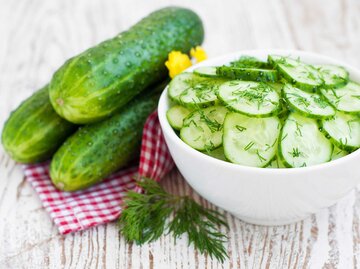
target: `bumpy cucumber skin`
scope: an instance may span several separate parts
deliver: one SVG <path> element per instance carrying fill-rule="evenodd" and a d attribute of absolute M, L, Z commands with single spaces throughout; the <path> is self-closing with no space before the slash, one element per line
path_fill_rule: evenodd
<path fill-rule="evenodd" d="M 35 163 L 44 161 L 49 159 L 67 137 L 76 130 L 77 126 L 65 120 L 55 113 L 49 99 L 48 86 L 46 86 L 36 92 L 22 103 L 16 110 L 12 112 L 5 124 L 2 134 L 2 143 L 7 153 L 16 161 L 22 163 Z"/>
<path fill-rule="evenodd" d="M 217 75 L 221 77 L 225 77 L 233 79 L 238 79 L 247 81 L 266 82 L 274 82 L 278 81 L 278 72 L 274 70 L 248 68 L 230 67 L 228 66 L 219 66 L 221 67 L 217 67 L 216 71 Z"/>
<path fill-rule="evenodd" d="M 74 191 L 86 188 L 99 182 L 107 176 L 120 169 L 139 156 L 143 126 L 149 114 L 156 108 L 161 91 L 165 85 L 161 84 L 158 88 L 132 101 L 119 112 L 108 119 L 101 122 L 80 127 L 78 131 L 66 140 L 65 142 L 55 154 L 50 165 L 50 176 L 54 184 L 58 189 L 68 191 Z"/>
<path fill-rule="evenodd" d="M 268 62 L 264 62 L 254 57 L 243 55 L 245 56 L 241 56 L 239 59 L 232 62 L 229 64 L 233 67 L 248 68 L 270 69 L 271 69 L 271 67 Z"/>
<path fill-rule="evenodd" d="M 167 59 L 169 51 L 176 50 L 187 52 L 193 47 L 202 43 L 204 35 L 203 25 L 198 15 L 188 9 L 176 7 L 169 7 L 154 12 L 136 24 L 131 28 L 115 37 L 99 44 L 68 60 L 54 75 L 50 84 L 50 96 L 51 102 L 58 114 L 71 122 L 83 124 L 96 122 L 110 116 L 118 111 L 136 95 L 149 86 L 164 79 L 168 74 L 164 64 Z"/>

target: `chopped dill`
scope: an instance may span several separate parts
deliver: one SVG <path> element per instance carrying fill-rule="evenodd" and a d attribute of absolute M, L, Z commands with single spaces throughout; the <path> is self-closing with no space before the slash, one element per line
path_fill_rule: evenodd
<path fill-rule="evenodd" d="M 290 156 L 291 154 L 293 158 L 296 158 L 301 156 L 302 154 L 299 150 L 298 148 L 293 148 L 292 152 L 289 152 Z"/>
<path fill-rule="evenodd" d="M 254 147 L 255 142 L 252 141 L 248 143 L 244 148 L 245 151 L 248 151 L 253 145 Z"/>
<path fill-rule="evenodd" d="M 256 153 L 261 162 L 266 161 L 266 157 L 265 159 L 264 157 L 260 155 L 259 150 L 257 150 Z"/>
<path fill-rule="evenodd" d="M 241 132 L 242 132 L 248 128 L 239 125 L 235 125 L 235 128 Z"/>

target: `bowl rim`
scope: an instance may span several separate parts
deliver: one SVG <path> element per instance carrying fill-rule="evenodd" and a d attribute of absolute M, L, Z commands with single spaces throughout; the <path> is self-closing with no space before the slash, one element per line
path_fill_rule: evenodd
<path fill-rule="evenodd" d="M 213 165 L 222 166 L 226 169 L 233 169 L 241 171 L 263 173 L 264 175 L 271 174 L 287 174 L 291 175 L 295 173 L 306 173 L 324 169 L 335 166 L 341 166 L 343 163 L 360 157 L 360 149 L 357 150 L 345 156 L 335 160 L 324 163 L 318 164 L 312 166 L 295 168 L 274 168 L 252 167 L 228 162 L 214 158 L 194 149 L 181 140 L 167 121 L 166 114 L 168 107 L 168 84 L 161 95 L 158 105 L 158 117 L 162 131 L 172 140 L 170 142 L 176 144 L 184 150 L 195 157 L 202 158 Z M 225 63 L 238 58 L 243 55 L 259 57 L 259 54 L 279 54 L 285 56 L 291 56 L 312 58 L 316 61 L 324 61 L 324 64 L 334 64 L 342 66 L 348 70 L 351 78 L 354 75 L 360 78 L 360 70 L 339 60 L 317 53 L 299 50 L 266 49 L 257 49 L 253 50 L 241 50 L 206 60 L 190 67 L 182 72 L 192 72 L 196 67 L 204 66 L 219 65 L 215 62 L 221 62 Z"/>

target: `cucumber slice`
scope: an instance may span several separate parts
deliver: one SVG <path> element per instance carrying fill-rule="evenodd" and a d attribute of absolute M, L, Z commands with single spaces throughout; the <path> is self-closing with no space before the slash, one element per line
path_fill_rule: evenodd
<path fill-rule="evenodd" d="M 268 85 L 275 89 L 279 95 L 280 97 L 282 94 L 282 90 L 284 86 L 284 84 L 283 83 L 275 82 L 269 82 Z"/>
<path fill-rule="evenodd" d="M 238 60 L 231 62 L 230 65 L 234 67 L 245 68 L 253 68 L 266 69 L 270 69 L 271 67 L 268 63 L 260 60 L 254 57 L 250 56 L 241 56 Z"/>
<path fill-rule="evenodd" d="M 228 78 L 233 79 L 238 79 L 248 81 L 269 82 L 274 82 L 278 80 L 278 72 L 275 70 L 260 69 L 252 68 L 245 68 L 233 67 L 225 66 L 221 66 L 216 68 L 216 72 L 219 76 Z"/>
<path fill-rule="evenodd" d="M 183 121 L 191 112 L 187 108 L 177 105 L 172 107 L 166 112 L 167 119 L 172 128 L 176 129 L 174 130 L 179 130 L 181 129 L 183 125 Z"/>
<path fill-rule="evenodd" d="M 228 111 L 225 107 L 219 106 L 215 106 L 213 107 L 209 107 L 204 109 L 200 109 L 193 112 L 187 117 L 184 120 L 183 128 L 181 128 L 180 134 L 180 138 L 187 144 L 193 148 L 202 151 L 210 151 L 218 147 L 222 144 L 222 136 L 223 124 L 225 116 Z"/>
<path fill-rule="evenodd" d="M 265 168 L 286 168 L 286 167 L 282 161 L 281 158 L 280 158 L 276 156 Z"/>
<path fill-rule="evenodd" d="M 283 77 L 291 83 L 296 85 L 299 88 L 305 91 L 312 92 L 324 83 L 320 73 L 316 68 L 311 65 L 306 64 L 298 60 L 293 59 L 289 57 L 280 56 L 276 55 L 269 55 L 268 60 L 279 72 Z"/>
<path fill-rule="evenodd" d="M 321 93 L 323 94 L 330 104 L 331 104 L 339 111 L 351 113 L 355 113 L 356 114 L 360 112 L 360 84 L 351 81 L 344 86 L 336 89 L 321 89 Z"/>
<path fill-rule="evenodd" d="M 194 73 L 200 76 L 207 77 L 218 77 L 216 70 L 216 67 L 199 67 L 193 70 Z"/>
<path fill-rule="evenodd" d="M 276 90 L 272 87 L 265 83 L 251 82 L 245 81 L 234 80 L 223 83 L 219 88 L 218 93 L 219 98 L 225 103 L 228 108 L 232 110 L 249 116 L 262 117 L 266 117 L 277 114 L 281 108 L 280 103 L 280 99 L 279 95 Z"/>
<path fill-rule="evenodd" d="M 335 115 L 336 111 L 321 95 L 314 93 L 309 93 L 298 89 L 290 84 L 286 84 L 284 87 L 284 97 L 287 102 L 289 106 L 301 114 L 308 117 L 323 118 L 328 118 Z"/>
<path fill-rule="evenodd" d="M 319 129 L 318 125 L 316 120 L 304 117 L 296 113 L 291 113 L 285 122 L 281 136 L 281 140 L 279 148 L 279 154 L 287 167 L 304 167 L 327 162 L 331 159 L 333 147 L 331 143 Z"/>
<path fill-rule="evenodd" d="M 318 69 L 321 75 L 324 82 L 324 83 L 323 87 L 328 88 L 335 88 L 340 87 L 346 85 L 349 79 L 349 75 L 348 71 L 344 68 L 340 66 L 330 65 L 316 65 L 315 67 Z"/>
<path fill-rule="evenodd" d="M 343 150 L 352 151 L 360 147 L 360 119 L 355 115 L 348 114 L 337 112 L 335 116 L 330 119 L 322 120 L 321 124 L 324 131 L 331 137 L 331 141 L 338 147 Z"/>
<path fill-rule="evenodd" d="M 224 153 L 224 148 L 221 146 L 213 150 L 208 152 L 203 152 L 206 154 L 210 156 L 220 160 L 227 161 L 227 160 Z"/>
<path fill-rule="evenodd" d="M 219 86 L 223 81 L 223 80 L 202 77 L 192 73 L 183 73 L 178 75 L 170 82 L 168 92 L 170 99 L 177 103 L 186 107 L 193 108 L 205 107 L 209 106 L 214 105 L 217 100 L 216 92 Z"/>
<path fill-rule="evenodd" d="M 277 148 L 277 143 L 281 127 L 280 121 L 277 117 L 259 118 L 253 118 L 237 113 L 228 113 L 224 122 L 224 130 L 223 143 L 225 155 L 227 159 L 234 163 L 247 166 L 262 167 L 266 166 L 275 156 Z"/>
<path fill-rule="evenodd" d="M 349 154 L 348 152 L 341 149 L 335 146 L 334 145 L 333 154 L 332 152 L 331 160 L 335 160 L 343 157 Z"/>

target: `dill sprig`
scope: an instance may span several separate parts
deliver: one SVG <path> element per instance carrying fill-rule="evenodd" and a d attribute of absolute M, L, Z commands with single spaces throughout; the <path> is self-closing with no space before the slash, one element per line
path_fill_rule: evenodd
<path fill-rule="evenodd" d="M 223 244 L 226 242 L 227 236 L 218 231 L 220 226 L 228 227 L 223 215 L 215 210 L 202 207 L 188 196 L 177 196 L 166 192 L 158 183 L 151 179 L 147 178 L 143 178 L 137 184 L 143 189 L 144 193 L 138 193 L 130 190 L 124 200 L 124 208 L 118 222 L 120 231 L 127 241 L 139 244 L 155 241 L 164 233 L 172 233 L 175 239 L 185 234 L 188 236 L 189 244 L 193 244 L 202 254 L 207 253 L 211 257 L 223 262 L 228 256 L 225 248 Z"/>

